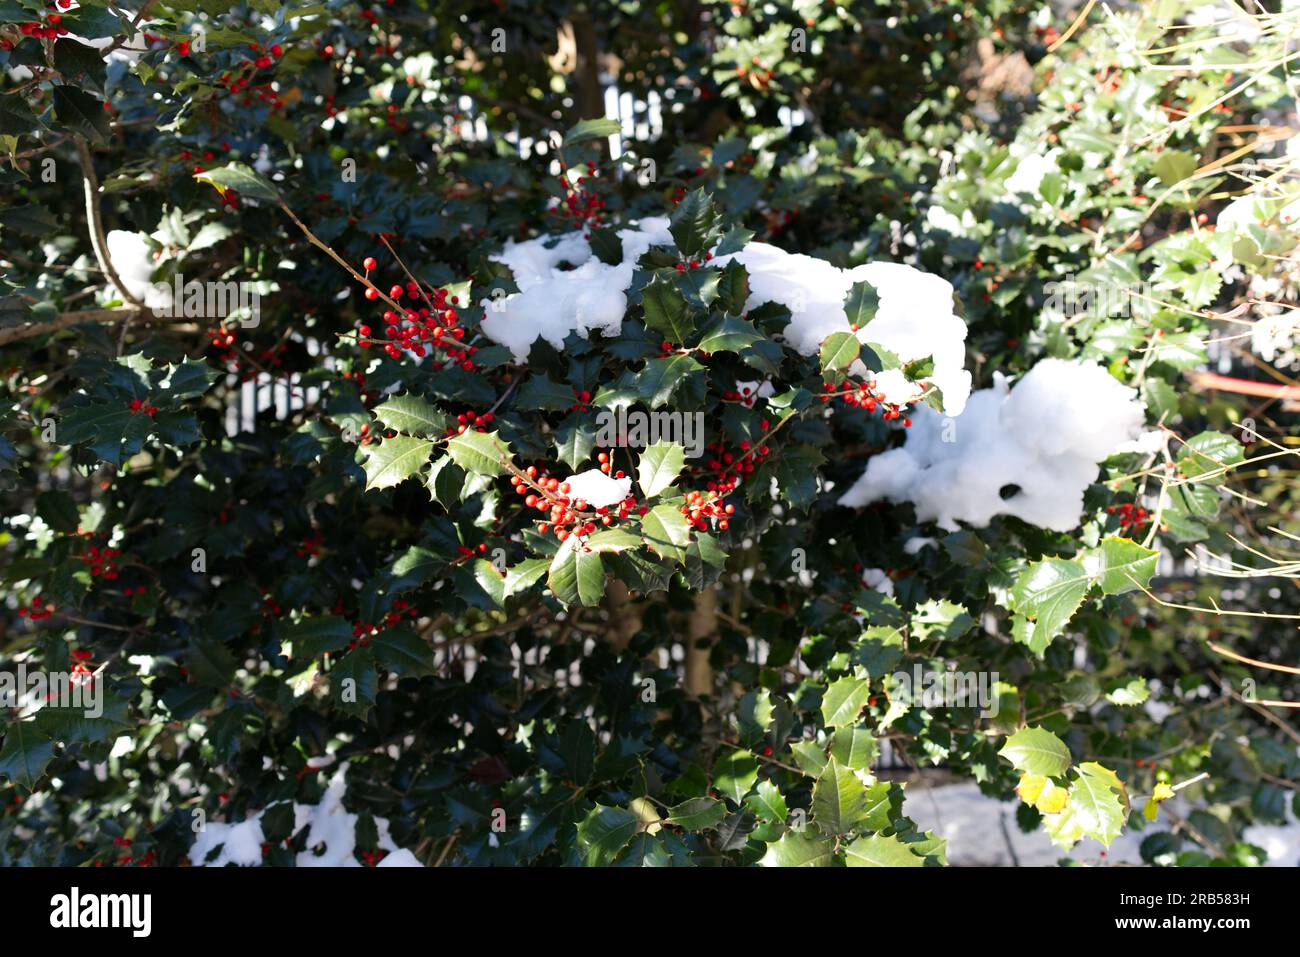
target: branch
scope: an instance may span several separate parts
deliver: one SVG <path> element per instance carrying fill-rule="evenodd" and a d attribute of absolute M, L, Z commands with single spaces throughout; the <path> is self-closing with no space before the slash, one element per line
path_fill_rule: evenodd
<path fill-rule="evenodd" d="M 194 318 L 185 316 L 160 316 L 142 306 L 98 309 L 59 313 L 52 320 L 0 328 L 0 346 L 25 339 L 59 331 L 82 323 L 93 322 L 111 323 L 141 317 L 148 321 L 170 323 L 192 322 Z"/>
<path fill-rule="evenodd" d="M 102 220 L 99 197 L 99 187 L 88 145 L 82 134 L 74 134 L 73 138 L 82 168 L 87 218 L 92 247 L 101 270 L 108 278 L 122 299 L 139 310 L 144 308 L 143 303 L 127 289 L 109 258 Z"/>
<path fill-rule="evenodd" d="M 1300 668 L 1266 662 L 1240 655 L 1212 641 L 1207 641 L 1208 646 L 1217 653 L 1238 661 L 1266 669 L 1292 674 L 1300 675 Z"/>
<path fill-rule="evenodd" d="M 1195 390 L 1214 390 L 1275 399 L 1300 399 L 1300 386 L 1273 384 L 1241 379 L 1205 372 L 1193 372 L 1188 375 Z"/>

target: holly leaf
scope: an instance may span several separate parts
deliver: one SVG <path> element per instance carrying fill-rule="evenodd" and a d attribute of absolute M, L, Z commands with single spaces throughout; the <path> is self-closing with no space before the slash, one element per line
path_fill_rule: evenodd
<path fill-rule="evenodd" d="M 656 276 L 642 292 L 642 302 L 646 326 L 662 335 L 667 341 L 680 345 L 685 343 L 696 329 L 689 306 L 675 284 L 661 276 Z"/>
<path fill-rule="evenodd" d="M 3 744 L 0 748 L 0 777 L 6 777 L 13 783 L 21 786 L 30 792 L 54 757 L 54 739 L 32 721 L 14 721 L 8 724 Z"/>
<path fill-rule="evenodd" d="M 476 474 L 494 477 L 503 474 L 507 471 L 505 463 L 511 456 L 510 446 L 495 432 L 487 433 L 470 430 L 453 437 L 448 443 L 448 450 L 453 461 L 458 465 Z"/>
<path fill-rule="evenodd" d="M 918 855 L 896 835 L 885 836 L 879 835 L 871 835 L 858 838 L 845 847 L 845 864 L 850 867 L 920 867 L 924 865 L 924 858 Z"/>
<path fill-rule="evenodd" d="M 605 572 L 600 554 L 587 548 L 576 535 L 571 535 L 564 542 L 553 558 L 548 570 L 548 585 L 557 598 L 566 605 L 580 604 L 592 607 L 599 603 L 604 593 Z"/>
<path fill-rule="evenodd" d="M 823 340 L 820 351 L 820 359 L 823 378 L 829 381 L 841 379 L 843 371 L 859 358 L 860 344 L 855 335 L 847 332 L 833 332 Z"/>
<path fill-rule="evenodd" d="M 777 841 L 769 845 L 765 854 L 759 864 L 766 867 L 825 867 L 831 865 L 835 845 L 832 839 L 812 833 L 788 831 Z"/>
<path fill-rule="evenodd" d="M 1018 771 L 1051 777 L 1063 775 L 1070 766 L 1071 758 L 1068 748 L 1057 736 L 1040 727 L 1026 727 L 1010 736 L 998 753 L 1009 761 Z"/>
<path fill-rule="evenodd" d="M 753 756 L 742 750 L 736 749 L 716 759 L 713 768 L 713 785 L 723 796 L 740 805 L 757 780 L 758 762 Z"/>
<path fill-rule="evenodd" d="M 669 442 L 658 442 L 646 448 L 639 458 L 637 469 L 638 483 L 646 500 L 652 498 L 671 486 L 677 479 L 685 463 L 685 449 L 680 444 Z"/>
<path fill-rule="evenodd" d="M 723 820 L 726 814 L 726 808 L 722 802 L 706 797 L 696 797 L 668 809 L 667 821 L 691 831 L 697 831 L 717 827 Z"/>
<path fill-rule="evenodd" d="M 689 257 L 705 251 L 717 241 L 720 216 L 710 196 L 701 189 L 696 189 L 681 200 L 673 214 L 670 225 L 670 231 L 681 254 Z"/>
<path fill-rule="evenodd" d="M 1123 784 L 1114 772 L 1095 762 L 1087 762 L 1077 766 L 1070 790 L 1069 806 L 1074 822 L 1084 835 L 1092 837 L 1107 846 L 1121 833 L 1129 801 Z"/>
<path fill-rule="evenodd" d="M 617 120 L 605 118 L 581 120 L 570 128 L 565 134 L 563 144 L 566 148 L 580 143 L 604 138 L 617 135 L 621 132 L 621 123 Z"/>
<path fill-rule="evenodd" d="M 854 724 L 870 696 L 870 684 L 866 680 L 851 676 L 845 676 L 831 683 L 825 691 L 821 704 L 821 711 L 824 724 L 829 727 L 841 727 Z"/>
<path fill-rule="evenodd" d="M 860 281 L 852 285 L 845 298 L 844 307 L 849 323 L 856 326 L 860 330 L 869 324 L 876 316 L 880 303 L 879 296 L 874 287 L 867 281 Z"/>
<path fill-rule="evenodd" d="M 866 817 L 867 807 L 867 796 L 865 786 L 852 770 L 843 766 L 832 756 L 814 785 L 812 802 L 813 820 L 824 833 L 840 835 L 848 833 L 859 827 Z"/>
<path fill-rule="evenodd" d="M 211 184 L 223 195 L 229 190 L 234 190 L 242 197 L 273 202 L 279 202 L 279 193 L 272 184 L 248 166 L 238 163 L 230 163 L 225 166 L 197 173 L 193 175 L 196 181 Z"/>
<path fill-rule="evenodd" d="M 386 428 L 426 438 L 439 438 L 445 435 L 451 421 L 450 417 L 441 412 L 423 398 L 413 395 L 392 396 L 372 410 Z"/>
<path fill-rule="evenodd" d="M 1208 431 L 1200 433 L 1187 441 L 1180 449 L 1176 457 L 1176 463 L 1180 472 L 1193 480 L 1210 481 L 1221 476 L 1225 470 L 1243 461 L 1245 456 L 1243 446 L 1233 436 Z"/>
<path fill-rule="evenodd" d="M 1076 562 L 1060 559 L 1048 559 L 1030 564 L 1017 579 L 1010 592 L 1011 609 L 1035 621 L 1034 633 L 1037 640 L 1049 639 L 1061 633 L 1082 603 L 1091 583 L 1091 579 L 1083 567 Z"/>
<path fill-rule="evenodd" d="M 1146 587 L 1156 570 L 1159 552 L 1144 547 L 1128 539 L 1112 536 L 1104 539 L 1101 544 L 1087 553 L 1081 561 L 1088 575 L 1098 583 L 1105 595 L 1114 595 Z"/>
<path fill-rule="evenodd" d="M 586 867 L 608 867 L 623 849 L 632 841 L 640 822 L 636 814 L 629 810 L 597 804 L 576 827 L 576 844 Z"/>
<path fill-rule="evenodd" d="M 384 440 L 380 445 L 365 446 L 366 456 L 363 466 L 367 479 L 366 490 L 381 489 L 395 486 L 421 469 L 428 461 L 434 445 L 429 441 L 400 435 Z"/>
<path fill-rule="evenodd" d="M 110 135 L 109 115 L 103 100 L 76 87 L 65 85 L 56 85 L 53 90 L 53 106 L 55 115 L 60 123 L 98 143 L 105 143 Z"/>
<path fill-rule="evenodd" d="M 676 505 L 661 504 L 642 517 L 642 531 L 646 542 L 653 552 L 662 558 L 670 559 L 679 563 L 684 562 L 686 557 L 686 547 L 690 541 L 689 527 L 685 517 Z"/>

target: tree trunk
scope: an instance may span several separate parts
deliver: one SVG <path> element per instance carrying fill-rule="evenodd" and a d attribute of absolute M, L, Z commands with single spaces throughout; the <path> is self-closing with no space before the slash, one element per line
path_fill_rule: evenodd
<path fill-rule="evenodd" d="M 605 594 L 605 605 L 609 618 L 608 623 L 610 644 L 618 651 L 622 652 L 641 627 L 641 617 L 639 606 L 631 598 L 627 586 L 620 580 L 612 579 L 607 586 Z"/>
<path fill-rule="evenodd" d="M 710 586 L 696 596 L 694 607 L 687 621 L 687 646 L 685 656 L 685 689 L 692 698 L 713 693 L 713 674 L 710 662 L 711 642 L 703 641 L 715 635 L 717 628 L 717 586 Z"/>
<path fill-rule="evenodd" d="M 576 52 L 576 60 L 574 72 L 574 104 L 578 119 L 594 119 L 603 118 L 605 114 L 603 92 L 600 81 L 599 46 L 595 27 L 588 13 L 584 13 L 573 19 L 573 29 Z"/>

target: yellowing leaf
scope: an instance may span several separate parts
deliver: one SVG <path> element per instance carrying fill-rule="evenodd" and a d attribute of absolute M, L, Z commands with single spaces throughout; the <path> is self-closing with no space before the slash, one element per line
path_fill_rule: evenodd
<path fill-rule="evenodd" d="M 1166 783 L 1158 783 L 1154 789 L 1152 794 L 1145 803 L 1143 813 L 1147 820 L 1153 821 L 1157 819 L 1159 803 L 1170 798 L 1175 794 L 1172 787 Z"/>

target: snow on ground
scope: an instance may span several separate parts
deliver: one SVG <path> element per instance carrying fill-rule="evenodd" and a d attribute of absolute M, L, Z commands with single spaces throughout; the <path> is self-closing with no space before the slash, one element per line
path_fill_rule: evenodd
<path fill-rule="evenodd" d="M 296 855 L 295 864 L 299 867 L 362 867 L 353 855 L 356 845 L 355 831 L 358 815 L 348 812 L 342 803 L 345 791 L 344 768 L 337 771 L 318 805 L 294 804 L 295 820 L 293 833 L 309 828 L 304 850 Z M 189 855 L 193 866 L 262 866 L 262 846 L 265 840 L 261 824 L 262 811 L 238 824 L 208 822 L 197 836 Z M 390 836 L 388 822 L 385 818 L 375 818 L 379 849 L 389 852 L 377 866 L 386 867 L 422 867 L 413 853 L 396 845 Z M 212 861 L 205 863 L 208 854 L 219 847 L 219 853 Z M 323 854 L 316 854 L 315 849 L 324 844 Z"/>
<path fill-rule="evenodd" d="M 882 499 L 915 504 L 919 521 L 936 521 L 943 529 L 956 530 L 958 520 L 983 528 L 997 515 L 1014 515 L 1031 524 L 1066 532 L 1078 526 L 1086 488 L 1097 478 L 1099 464 L 1112 454 L 1133 446 L 1144 425 L 1144 409 L 1134 390 L 1123 385 L 1098 364 L 1049 358 L 1041 361 L 1012 388 L 1005 377 L 996 374 L 993 388 L 975 391 L 961 416 L 950 418 L 923 406 L 916 409 L 905 445 L 873 457 L 862 477 L 839 499 L 842 505 L 857 507 Z"/>

